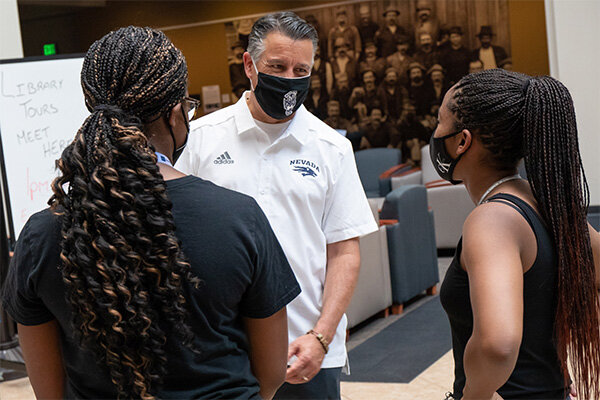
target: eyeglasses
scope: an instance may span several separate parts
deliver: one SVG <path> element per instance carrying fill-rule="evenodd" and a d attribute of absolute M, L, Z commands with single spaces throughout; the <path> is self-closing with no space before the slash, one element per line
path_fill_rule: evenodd
<path fill-rule="evenodd" d="M 199 100 L 187 96 L 182 100 L 182 104 L 185 104 L 185 107 L 187 111 L 188 120 L 191 122 L 192 121 L 199 117 L 199 112 L 198 111 L 200 107 L 201 103 Z"/>

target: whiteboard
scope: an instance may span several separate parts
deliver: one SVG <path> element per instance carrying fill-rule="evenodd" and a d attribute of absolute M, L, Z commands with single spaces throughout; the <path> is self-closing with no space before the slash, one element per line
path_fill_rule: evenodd
<path fill-rule="evenodd" d="M 3 61 L 0 66 L 0 165 L 3 169 L 5 187 L 2 195 L 8 198 L 7 206 L 9 233 L 13 244 L 21 231 L 25 223 L 31 215 L 47 207 L 47 201 L 52 196 L 51 183 L 58 174 L 55 162 L 61 156 L 63 149 L 72 142 L 76 133 L 89 113 L 85 106 L 80 81 L 80 73 L 84 59 L 79 55 L 74 58 L 30 59 Z"/>

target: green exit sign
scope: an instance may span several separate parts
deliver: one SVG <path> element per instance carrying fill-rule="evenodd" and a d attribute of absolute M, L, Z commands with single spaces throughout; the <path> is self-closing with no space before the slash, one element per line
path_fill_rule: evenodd
<path fill-rule="evenodd" d="M 55 55 L 56 53 L 56 44 L 52 43 L 50 44 L 44 44 L 43 49 L 44 56 L 45 55 Z"/>

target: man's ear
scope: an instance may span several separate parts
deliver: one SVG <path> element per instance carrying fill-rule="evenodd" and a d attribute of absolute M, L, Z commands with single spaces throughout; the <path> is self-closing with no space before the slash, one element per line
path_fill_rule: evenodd
<path fill-rule="evenodd" d="M 470 147 L 472 143 L 473 137 L 472 133 L 467 129 L 463 129 L 461 133 L 457 136 L 460 139 L 459 144 L 456 151 L 457 155 L 457 156 L 466 152 Z"/>
<path fill-rule="evenodd" d="M 183 104 L 179 103 L 173 107 L 170 111 L 168 117 L 168 121 L 169 125 L 173 128 L 177 124 L 182 122 L 177 119 L 182 117 L 182 110 L 181 112 L 182 105 Z"/>
<path fill-rule="evenodd" d="M 252 80 L 252 78 L 255 74 L 255 70 L 253 64 L 254 64 L 249 52 L 245 51 L 243 55 L 244 70 L 246 75 L 248 79 Z"/>

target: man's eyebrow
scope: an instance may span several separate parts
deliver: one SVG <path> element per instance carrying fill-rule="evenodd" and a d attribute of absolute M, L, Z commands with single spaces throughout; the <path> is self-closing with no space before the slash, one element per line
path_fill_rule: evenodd
<path fill-rule="evenodd" d="M 265 63 L 270 64 L 285 64 L 285 61 L 281 59 L 277 59 L 275 58 L 273 59 L 265 60 Z"/>
<path fill-rule="evenodd" d="M 270 64 L 286 64 L 286 61 L 281 59 L 273 58 L 274 59 L 265 60 L 265 63 Z M 300 67 L 308 69 L 312 68 L 310 66 L 310 65 L 302 63 L 298 63 L 300 64 L 296 64 L 295 67 Z"/>

